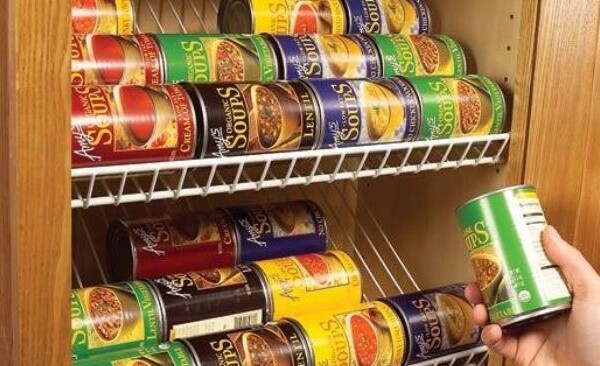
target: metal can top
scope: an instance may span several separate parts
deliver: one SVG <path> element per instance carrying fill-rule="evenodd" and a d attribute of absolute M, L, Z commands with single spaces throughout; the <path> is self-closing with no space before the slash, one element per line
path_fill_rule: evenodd
<path fill-rule="evenodd" d="M 222 33 L 253 33 L 255 26 L 251 0 L 225 0 L 221 2 L 218 12 L 217 20 L 219 31 Z"/>
<path fill-rule="evenodd" d="M 459 211 L 466 206 L 476 201 L 498 194 L 508 191 L 524 188 L 530 188 L 535 190 L 535 186 L 526 184 L 522 184 L 520 185 L 516 185 L 507 187 L 490 192 L 477 196 L 474 198 L 472 198 L 458 206 L 455 210 L 457 212 Z"/>
<path fill-rule="evenodd" d="M 118 220 L 112 222 L 109 226 L 106 240 L 109 263 L 109 276 L 114 281 L 129 280 L 133 278 L 137 268 L 137 259 L 136 250 L 132 240 L 128 226 L 123 220 Z"/>

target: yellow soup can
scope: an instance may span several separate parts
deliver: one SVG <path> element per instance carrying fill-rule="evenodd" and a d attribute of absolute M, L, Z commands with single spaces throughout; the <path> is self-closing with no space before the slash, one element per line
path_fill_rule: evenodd
<path fill-rule="evenodd" d="M 302 314 L 290 320 L 301 328 L 308 340 L 314 359 L 314 365 L 345 366 L 365 366 L 369 365 L 378 366 L 394 366 L 404 364 L 406 349 L 406 340 L 403 324 L 392 308 L 383 302 L 376 301 L 370 303 L 360 304 L 334 311 Z"/>
<path fill-rule="evenodd" d="M 254 266 L 262 276 L 269 294 L 273 320 L 278 320 L 285 317 L 291 317 L 309 311 L 317 309 L 322 310 L 361 303 L 362 283 L 360 272 L 354 261 L 345 253 L 341 251 L 330 251 L 323 253 L 313 253 L 254 262 Z"/>

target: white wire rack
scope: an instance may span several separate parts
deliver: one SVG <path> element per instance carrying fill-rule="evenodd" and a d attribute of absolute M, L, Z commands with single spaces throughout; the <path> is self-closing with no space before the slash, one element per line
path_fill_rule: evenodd
<path fill-rule="evenodd" d="M 340 181 L 329 185 L 295 186 L 282 191 L 266 190 L 259 193 L 252 192 L 240 193 L 235 201 L 244 203 L 271 202 L 298 199 L 310 199 L 318 203 L 324 212 L 329 228 L 329 248 L 347 251 L 355 260 L 362 272 L 365 291 L 364 300 L 367 301 L 420 290 L 418 279 L 411 271 L 411 263 L 406 263 L 392 237 L 391 228 L 382 227 L 375 205 L 362 195 L 356 185 L 349 181 Z M 74 211 L 73 283 L 75 288 L 110 282 L 105 270 L 107 258 L 104 244 L 106 228 L 113 219 L 151 216 L 159 214 L 174 214 L 200 207 L 210 209 L 222 205 L 222 200 L 217 197 L 210 198 L 186 198 L 179 201 L 159 201 L 148 204 L 96 207 L 88 210 L 78 209 Z M 421 363 L 418 366 L 449 365 L 484 365 L 487 359 L 487 348 L 482 346 Z"/>
<path fill-rule="evenodd" d="M 72 173 L 72 208 L 87 208 L 92 206 L 111 205 L 195 196 L 205 196 L 218 193 L 230 193 L 267 188 L 292 186 L 352 179 L 425 172 L 443 169 L 495 164 L 499 162 L 509 140 L 508 134 L 486 136 L 353 147 L 341 149 L 319 150 L 180 161 L 172 162 L 137 164 L 74 169 Z"/>

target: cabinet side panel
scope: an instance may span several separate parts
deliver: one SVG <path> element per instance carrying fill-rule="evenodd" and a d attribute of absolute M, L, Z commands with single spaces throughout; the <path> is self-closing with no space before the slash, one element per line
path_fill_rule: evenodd
<path fill-rule="evenodd" d="M 8 52 L 12 64 L 8 69 L 14 83 L 10 83 L 11 109 L 8 142 L 11 165 L 9 191 L 10 215 L 8 219 L 12 234 L 9 238 L 10 256 L 1 263 L 11 269 L 10 298 L 12 302 L 10 317 L 13 325 L 10 330 L 12 342 L 8 353 L 13 365 L 39 365 L 65 366 L 70 363 L 69 295 L 70 291 L 70 206 L 69 81 L 69 49 L 70 7 L 68 1 L 24 0 L 9 0 L 7 19 L 12 19 L 13 42 Z"/>

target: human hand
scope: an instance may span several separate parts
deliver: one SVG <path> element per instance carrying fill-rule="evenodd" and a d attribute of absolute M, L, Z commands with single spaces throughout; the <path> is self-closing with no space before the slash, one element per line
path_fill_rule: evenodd
<path fill-rule="evenodd" d="M 554 228 L 550 226 L 544 230 L 542 238 L 545 251 L 550 261 L 559 266 L 573 294 L 573 304 L 570 312 L 530 326 L 517 335 L 503 334 L 502 329 L 496 324 L 489 325 L 487 309 L 483 303 L 482 295 L 476 283 L 470 283 L 466 290 L 467 299 L 474 305 L 473 312 L 475 321 L 484 328 L 481 336 L 484 343 L 492 350 L 521 366 L 596 366 L 600 364 L 600 349 L 599 345 L 600 333 L 600 277 L 577 249 L 565 242 Z"/>

